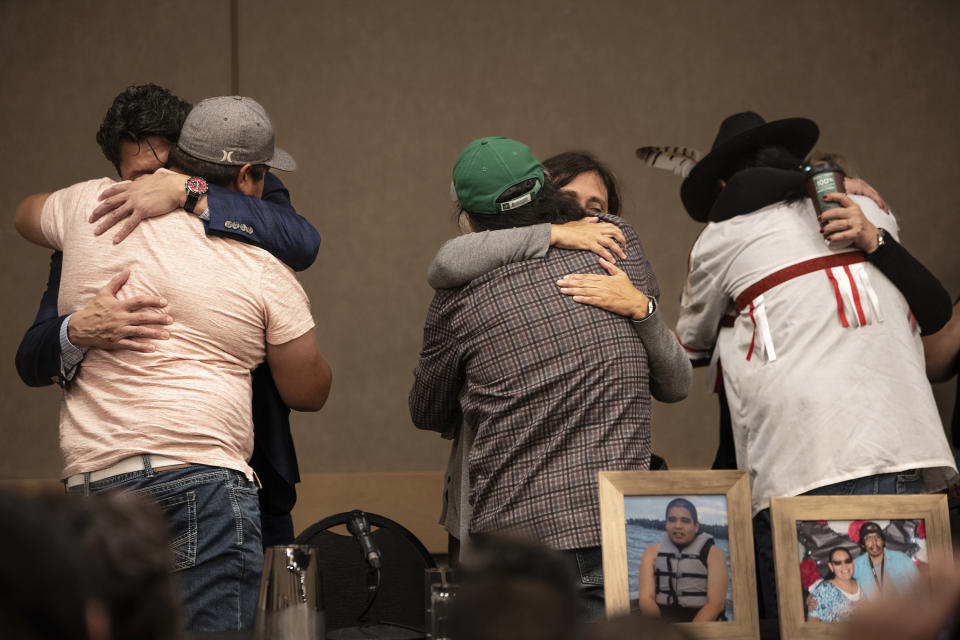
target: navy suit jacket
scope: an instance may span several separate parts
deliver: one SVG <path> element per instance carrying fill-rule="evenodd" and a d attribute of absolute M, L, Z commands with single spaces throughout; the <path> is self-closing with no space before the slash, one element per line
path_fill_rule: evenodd
<path fill-rule="evenodd" d="M 268 251 L 293 269 L 300 271 L 310 266 L 315 260 L 322 239 L 310 223 L 297 214 L 291 204 L 289 193 L 278 177 L 267 172 L 262 199 L 256 199 L 212 184 L 207 195 L 210 219 L 206 225 L 207 233 L 253 244 Z M 289 409 L 283 402 L 273 381 L 268 365 L 264 362 L 252 372 L 253 399 L 254 449 L 250 463 L 261 481 L 260 504 L 263 517 L 263 534 L 265 546 L 292 542 L 293 532 L 290 513 L 296 501 L 295 483 L 299 481 L 299 472 L 289 422 Z M 22 339 L 15 358 L 18 374 L 28 386 L 44 386 L 63 381 L 60 375 L 60 352 L 59 331 L 65 316 L 57 316 L 57 302 L 62 264 L 62 252 L 52 254 L 47 286 L 34 322 Z"/>

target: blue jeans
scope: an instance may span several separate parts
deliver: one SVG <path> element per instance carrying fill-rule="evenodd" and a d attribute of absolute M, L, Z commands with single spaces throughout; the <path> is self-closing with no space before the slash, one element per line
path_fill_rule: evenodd
<path fill-rule="evenodd" d="M 802 495 L 880 495 L 921 494 L 926 492 L 921 473 L 918 469 L 900 472 L 880 474 L 853 479 L 817 488 Z M 753 524 L 758 586 L 759 612 L 762 618 L 778 618 L 776 583 L 775 578 L 770 509 L 763 509 L 753 519 Z"/>
<path fill-rule="evenodd" d="M 581 603 L 580 619 L 587 621 L 603 619 L 606 614 L 605 607 L 602 556 L 601 546 L 569 550 L 563 552 L 575 565 L 578 577 L 579 592 Z"/>
<path fill-rule="evenodd" d="M 117 490 L 129 491 L 143 495 L 160 505 L 169 524 L 174 564 L 189 631 L 223 631 L 252 629 L 259 590 L 263 559 L 259 505 L 256 485 L 238 471 L 198 464 L 183 468 L 155 471 L 151 468 L 119 475 L 70 488 L 70 494 L 86 495 Z"/>

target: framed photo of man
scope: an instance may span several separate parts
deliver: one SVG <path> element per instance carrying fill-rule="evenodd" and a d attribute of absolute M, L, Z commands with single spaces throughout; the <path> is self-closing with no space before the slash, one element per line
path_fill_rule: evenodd
<path fill-rule="evenodd" d="M 742 471 L 612 471 L 599 473 L 599 489 L 606 609 L 608 617 L 633 613 L 655 616 L 683 624 L 684 631 L 697 638 L 759 638 L 748 476 Z"/>
<path fill-rule="evenodd" d="M 838 636 L 841 625 L 829 624 L 846 620 L 860 607 L 883 594 L 906 590 L 917 580 L 923 580 L 931 563 L 952 562 L 947 496 L 938 495 L 871 496 L 806 496 L 770 499 L 781 632 L 785 640 Z"/>

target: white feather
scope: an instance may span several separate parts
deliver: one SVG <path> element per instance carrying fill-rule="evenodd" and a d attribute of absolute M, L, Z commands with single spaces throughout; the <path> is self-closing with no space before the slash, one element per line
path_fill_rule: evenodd
<path fill-rule="evenodd" d="M 690 171 L 701 158 L 700 152 L 695 149 L 683 147 L 671 147 L 645 146 L 637 149 L 636 153 L 638 157 L 651 167 L 669 170 L 686 178 Z"/>

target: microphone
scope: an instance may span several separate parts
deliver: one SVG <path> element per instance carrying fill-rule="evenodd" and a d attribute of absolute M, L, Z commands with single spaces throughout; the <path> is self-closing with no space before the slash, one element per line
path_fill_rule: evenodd
<path fill-rule="evenodd" d="M 380 552 L 370 537 L 370 526 L 368 521 L 364 512 L 357 510 L 353 510 L 347 522 L 347 529 L 357 540 L 360 545 L 364 558 L 371 568 L 376 569 L 381 569 L 381 559 Z"/>

